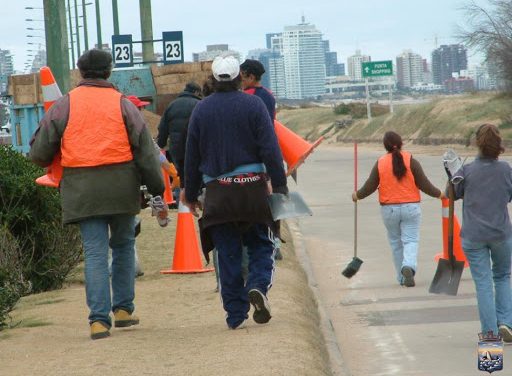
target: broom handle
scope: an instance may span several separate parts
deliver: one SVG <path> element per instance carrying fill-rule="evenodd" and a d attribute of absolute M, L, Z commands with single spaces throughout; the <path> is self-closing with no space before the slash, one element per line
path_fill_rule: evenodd
<path fill-rule="evenodd" d="M 357 199 L 354 203 L 354 257 L 357 257 L 357 211 Z M 358 167 L 357 158 L 357 142 L 354 142 L 354 191 L 357 191 L 357 165 Z"/>

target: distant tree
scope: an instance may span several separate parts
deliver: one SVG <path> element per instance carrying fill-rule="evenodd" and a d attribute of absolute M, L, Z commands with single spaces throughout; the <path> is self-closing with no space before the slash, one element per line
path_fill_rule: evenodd
<path fill-rule="evenodd" d="M 463 5 L 461 9 L 467 17 L 465 18 L 467 25 L 466 27 L 458 26 L 457 37 L 468 47 L 477 49 L 483 53 L 489 66 L 493 67 L 498 77 L 504 82 L 506 91 L 512 91 L 512 1 L 508 0 L 488 0 L 489 4 L 488 8 L 479 5 L 473 0 L 467 4 Z"/>

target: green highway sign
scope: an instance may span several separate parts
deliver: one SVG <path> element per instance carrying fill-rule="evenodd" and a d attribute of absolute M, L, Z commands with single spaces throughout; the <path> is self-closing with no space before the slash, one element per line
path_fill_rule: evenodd
<path fill-rule="evenodd" d="M 362 65 L 362 77 L 370 77 L 389 76 L 393 75 L 393 65 L 391 60 L 387 61 L 363 62 Z"/>

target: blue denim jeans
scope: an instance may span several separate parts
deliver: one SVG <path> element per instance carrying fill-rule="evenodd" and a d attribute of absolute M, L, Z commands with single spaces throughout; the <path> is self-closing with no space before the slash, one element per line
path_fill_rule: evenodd
<path fill-rule="evenodd" d="M 419 230 L 421 219 L 421 209 L 419 203 L 406 203 L 408 204 L 384 205 L 381 206 L 381 213 L 387 232 L 388 240 L 391 247 L 394 265 L 396 272 L 397 280 L 401 285 L 403 278 L 400 272 L 404 266 L 411 267 L 416 273 L 419 238 Z"/>
<path fill-rule="evenodd" d="M 110 312 L 121 308 L 131 313 L 134 309 L 134 287 L 135 269 L 134 265 L 135 215 L 113 215 L 87 219 L 79 222 L 84 251 L 85 261 L 86 300 L 90 310 L 89 322 L 101 321 L 111 327 Z M 108 263 L 109 245 L 112 250 L 112 299 Z"/>
<path fill-rule="evenodd" d="M 512 247 L 512 236 L 507 241 L 482 243 L 462 239 L 462 246 L 465 254 L 469 262 L 471 272 L 476 288 L 478 306 L 482 332 L 485 333 L 492 330 L 494 334 L 498 333 L 498 325 L 504 324 L 512 328 L 512 298 L 510 282 Z"/>
<path fill-rule="evenodd" d="M 226 321 L 229 327 L 236 327 L 247 318 L 250 306 L 247 292 L 251 289 L 256 288 L 266 295 L 272 284 L 274 269 L 274 254 L 275 248 L 273 232 L 265 225 L 255 223 L 242 231 L 235 223 L 225 223 L 209 227 L 208 230 L 217 251 L 220 286 L 220 292 L 224 309 L 227 313 Z M 248 261 L 248 273 L 247 282 L 244 281 L 242 269 L 243 248 L 247 247 Z"/>

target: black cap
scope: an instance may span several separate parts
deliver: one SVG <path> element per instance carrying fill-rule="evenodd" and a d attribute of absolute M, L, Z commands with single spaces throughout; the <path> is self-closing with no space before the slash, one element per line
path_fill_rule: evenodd
<path fill-rule="evenodd" d="M 108 78 L 112 69 L 112 55 L 108 52 L 103 50 L 97 49 L 90 49 L 80 56 L 77 62 L 77 66 L 80 70 L 84 78 Z"/>
<path fill-rule="evenodd" d="M 264 66 L 263 65 L 260 61 L 252 59 L 246 59 L 240 66 L 240 70 L 247 74 L 252 74 L 259 80 L 261 77 L 265 72 Z"/>

